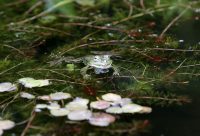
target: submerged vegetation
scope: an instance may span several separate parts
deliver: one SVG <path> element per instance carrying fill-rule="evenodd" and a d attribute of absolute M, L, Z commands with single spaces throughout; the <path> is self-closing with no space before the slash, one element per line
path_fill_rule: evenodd
<path fill-rule="evenodd" d="M 42 101 L 41 96 L 46 99 L 55 93 L 63 92 L 62 96 L 65 97 L 65 93 L 70 94 L 74 97 L 82 97 L 94 102 L 89 106 L 94 107 L 97 105 L 106 106 L 107 102 L 102 102 L 100 98 L 103 94 L 110 93 L 118 94 L 124 98 L 132 98 L 133 102 L 151 107 L 167 107 L 180 106 L 190 102 L 190 98 L 177 90 L 188 85 L 191 80 L 198 79 L 200 75 L 200 48 L 198 42 L 192 45 L 174 37 L 174 29 L 182 23 L 189 20 L 200 21 L 199 13 L 200 1 L 178 0 L 179 1 L 170 0 L 154 0 L 150 1 L 136 0 L 33 0 L 0 0 L 0 111 L 0 123 L 4 120 L 10 120 L 14 121 L 16 126 L 12 130 L 7 130 L 3 133 L 23 136 L 28 135 L 56 136 L 69 135 L 111 135 L 115 134 L 120 135 L 126 134 L 135 135 L 142 133 L 147 133 L 151 127 L 148 118 L 150 115 L 139 116 L 134 114 L 116 115 L 111 115 L 118 119 L 118 121 L 105 128 L 97 127 L 92 127 L 87 122 L 83 121 L 79 122 L 66 120 L 66 117 L 54 117 L 47 111 L 35 112 L 36 105 Z M 122 112 L 122 109 L 116 107 L 107 109 L 109 106 L 105 108 L 110 112 Z M 103 113 L 99 113 L 94 116 L 93 125 L 100 115 L 107 119 L 107 114 Z M 53 115 L 66 114 L 66 112 L 63 108 L 62 111 L 52 111 Z M 58 104 L 63 106 L 67 100 L 59 100 Z M 29 77 L 29 85 L 23 80 L 18 79 L 27 79 L 23 77 Z M 46 80 L 36 80 L 34 79 L 48 79 Z M 54 97 L 60 96 L 60 94 L 56 94 Z"/>

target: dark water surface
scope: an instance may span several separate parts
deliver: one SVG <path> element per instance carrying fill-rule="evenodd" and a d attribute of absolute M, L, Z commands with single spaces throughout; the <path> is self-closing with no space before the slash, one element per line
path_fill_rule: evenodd
<path fill-rule="evenodd" d="M 150 135 L 155 136 L 200 136 L 200 80 L 194 80 L 189 83 L 189 85 L 184 87 L 179 88 L 178 87 L 176 92 L 177 94 L 188 95 L 191 100 L 191 103 L 179 107 L 163 108 L 154 108 L 150 118 L 150 120 L 152 127 L 152 131 Z M 196 31 L 200 29 L 200 22 L 199 20 L 195 20 L 191 21 L 191 20 L 178 25 L 174 30 L 172 33 L 177 37 L 177 39 L 185 41 L 183 43 L 184 47 L 185 46 L 197 44 L 200 44 L 200 31 Z"/>
<path fill-rule="evenodd" d="M 150 122 L 151 122 L 153 127 L 152 130 L 152 134 L 150 135 L 159 136 L 199 136 L 200 134 L 200 129 L 199 125 L 200 121 L 200 107 L 199 109 L 200 101 L 200 90 L 199 92 L 200 86 L 200 82 L 198 81 L 192 81 L 189 86 L 186 87 L 182 90 L 180 90 L 176 93 L 186 94 L 190 95 L 189 96 L 192 100 L 192 102 L 183 106 L 178 107 L 174 108 L 154 108 L 154 110 L 152 114 L 151 113 Z"/>

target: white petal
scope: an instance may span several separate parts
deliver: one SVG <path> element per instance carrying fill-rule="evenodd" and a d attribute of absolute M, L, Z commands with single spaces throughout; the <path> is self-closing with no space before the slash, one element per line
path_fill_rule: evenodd
<path fill-rule="evenodd" d="M 49 110 L 56 109 L 60 109 L 60 105 L 56 102 L 51 102 L 49 106 L 48 104 L 47 107 Z"/>
<path fill-rule="evenodd" d="M 45 95 L 41 96 L 36 97 L 41 100 L 50 101 L 51 101 L 51 99 L 49 95 Z"/>
<path fill-rule="evenodd" d="M 68 113 L 68 119 L 71 120 L 78 121 L 83 120 L 87 120 L 92 116 L 92 112 L 89 110 L 75 110 L 77 111 L 72 111 Z"/>
<path fill-rule="evenodd" d="M 0 129 L 3 130 L 7 130 L 12 128 L 16 125 L 15 124 L 13 121 L 8 120 L 0 120 Z"/>
<path fill-rule="evenodd" d="M 99 101 L 94 101 L 90 103 L 90 107 L 94 109 L 105 109 L 109 107 L 110 107 L 110 102 L 104 101 L 105 100 L 101 100 Z"/>
<path fill-rule="evenodd" d="M 5 83 L 0 83 L 0 92 L 12 91 L 17 89 L 16 85 L 13 84 L 9 82 L 3 82 Z"/>
<path fill-rule="evenodd" d="M 143 106 L 137 104 L 131 103 L 133 104 L 129 104 L 122 106 L 122 109 L 124 113 L 138 113 L 142 111 L 143 107 Z"/>
<path fill-rule="evenodd" d="M 115 101 L 120 101 L 122 99 L 121 96 L 113 93 L 109 93 L 102 95 L 102 99 L 106 101 L 117 102 Z"/>
<path fill-rule="evenodd" d="M 38 104 L 34 107 L 37 109 L 43 109 L 47 108 L 48 105 L 46 104 Z"/>
<path fill-rule="evenodd" d="M 54 109 L 50 110 L 51 115 L 56 116 L 56 117 L 59 116 L 64 116 L 68 115 L 69 112 L 70 111 L 65 108 L 61 108 L 59 109 Z"/>
<path fill-rule="evenodd" d="M 26 77 L 27 78 L 22 78 L 17 81 L 23 85 L 28 88 L 39 87 L 46 86 L 50 84 L 49 80 L 45 79 L 46 80 L 35 80 L 34 78 Z"/>
<path fill-rule="evenodd" d="M 35 96 L 29 93 L 23 92 L 21 92 L 20 95 L 22 98 L 33 99 L 35 98 Z"/>
<path fill-rule="evenodd" d="M 93 113 L 89 120 L 89 122 L 91 125 L 98 126 L 107 126 L 111 123 L 115 121 L 115 117 L 109 114 L 103 113 Z"/>
<path fill-rule="evenodd" d="M 84 110 L 88 109 L 88 106 L 86 105 L 74 102 L 70 102 L 65 106 L 68 110 L 73 111 L 80 110 Z"/>
<path fill-rule="evenodd" d="M 71 98 L 71 95 L 69 93 L 58 92 L 50 94 L 50 99 L 53 100 L 59 100 Z"/>
<path fill-rule="evenodd" d="M 3 130 L 1 128 L 0 130 L 0 136 L 4 135 L 3 134 Z"/>
<path fill-rule="evenodd" d="M 121 106 L 132 103 L 132 100 L 129 98 L 122 98 L 121 100 L 113 102 L 112 104 L 111 102 L 111 105 L 116 106 Z"/>
<path fill-rule="evenodd" d="M 115 106 L 117 107 L 111 107 L 107 109 L 106 110 L 107 113 L 118 114 L 124 113 L 123 112 L 123 111 L 121 107 Z"/>
<path fill-rule="evenodd" d="M 152 108 L 150 107 L 143 106 L 142 110 L 138 113 L 151 113 L 152 112 Z"/>
<path fill-rule="evenodd" d="M 77 97 L 72 101 L 83 105 L 87 105 L 89 102 L 89 100 L 87 99 L 82 98 L 78 97 Z"/>

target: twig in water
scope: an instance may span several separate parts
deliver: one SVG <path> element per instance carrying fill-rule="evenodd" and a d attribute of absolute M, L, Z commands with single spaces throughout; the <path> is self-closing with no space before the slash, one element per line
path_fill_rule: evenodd
<path fill-rule="evenodd" d="M 170 73 L 163 77 L 163 79 L 167 78 L 176 72 L 183 64 L 186 60 L 187 59 L 183 60 L 184 61 L 180 63 L 178 67 L 171 71 Z"/>
<path fill-rule="evenodd" d="M 18 24 L 23 24 L 34 20 L 41 17 L 46 15 L 54 10 L 59 7 L 69 3 L 73 1 L 71 0 L 64 0 L 56 4 L 52 7 L 42 12 L 41 13 L 34 16 L 26 19 L 22 21 L 15 23 Z"/>
<path fill-rule="evenodd" d="M 144 9 L 145 9 L 144 0 L 140 0 L 140 6 Z"/>
<path fill-rule="evenodd" d="M 172 25 L 185 14 L 188 9 L 187 7 L 185 10 L 184 10 L 176 17 L 169 23 L 159 36 L 159 38 L 163 38 L 163 36 Z"/>
<path fill-rule="evenodd" d="M 25 63 L 24 61 L 24 63 L 20 63 L 4 71 L 0 72 L 0 76 L 1 75 L 17 67 Z"/>
<path fill-rule="evenodd" d="M 31 12 L 36 8 L 39 6 L 41 6 L 43 3 L 43 1 L 37 1 L 39 2 L 35 2 L 37 3 L 35 4 L 28 9 L 24 14 L 25 16 L 29 14 Z"/>
<path fill-rule="evenodd" d="M 33 121 L 36 115 L 36 113 L 33 108 L 33 112 L 32 110 L 31 115 L 27 124 L 25 128 L 21 134 L 20 136 L 25 136 L 27 132 L 31 125 L 31 124 Z"/>

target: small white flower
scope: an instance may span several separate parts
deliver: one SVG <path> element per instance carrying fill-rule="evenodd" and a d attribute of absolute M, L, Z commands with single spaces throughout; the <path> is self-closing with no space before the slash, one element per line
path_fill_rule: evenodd
<path fill-rule="evenodd" d="M 20 92 L 20 95 L 22 98 L 33 99 L 35 98 L 35 96 L 29 93 L 24 92 Z"/>
<path fill-rule="evenodd" d="M 71 98 L 71 95 L 69 93 L 58 92 L 50 94 L 50 99 L 53 100 L 59 100 Z"/>
<path fill-rule="evenodd" d="M 7 92 L 12 91 L 17 89 L 16 85 L 9 82 L 2 82 L 4 83 L 0 83 L 0 92 L 4 92 L 9 91 Z"/>
<path fill-rule="evenodd" d="M 78 121 L 83 120 L 87 120 L 92 116 L 92 112 L 89 110 L 75 110 L 77 111 L 72 111 L 68 113 L 68 119 L 71 120 Z"/>
<path fill-rule="evenodd" d="M 61 108 L 59 109 L 54 109 L 50 110 L 51 115 L 58 117 L 60 116 L 64 116 L 68 115 L 69 111 L 69 110 L 65 108 Z"/>
<path fill-rule="evenodd" d="M 102 99 L 106 101 L 117 102 L 117 101 L 121 101 L 122 97 L 121 99 L 121 96 L 113 93 L 108 93 L 103 95 L 102 94 Z"/>
<path fill-rule="evenodd" d="M 90 107 L 94 109 L 99 109 L 102 110 L 100 109 L 105 109 L 109 107 L 110 107 L 110 102 L 102 100 L 98 100 L 100 101 L 94 101 L 90 103 Z"/>

